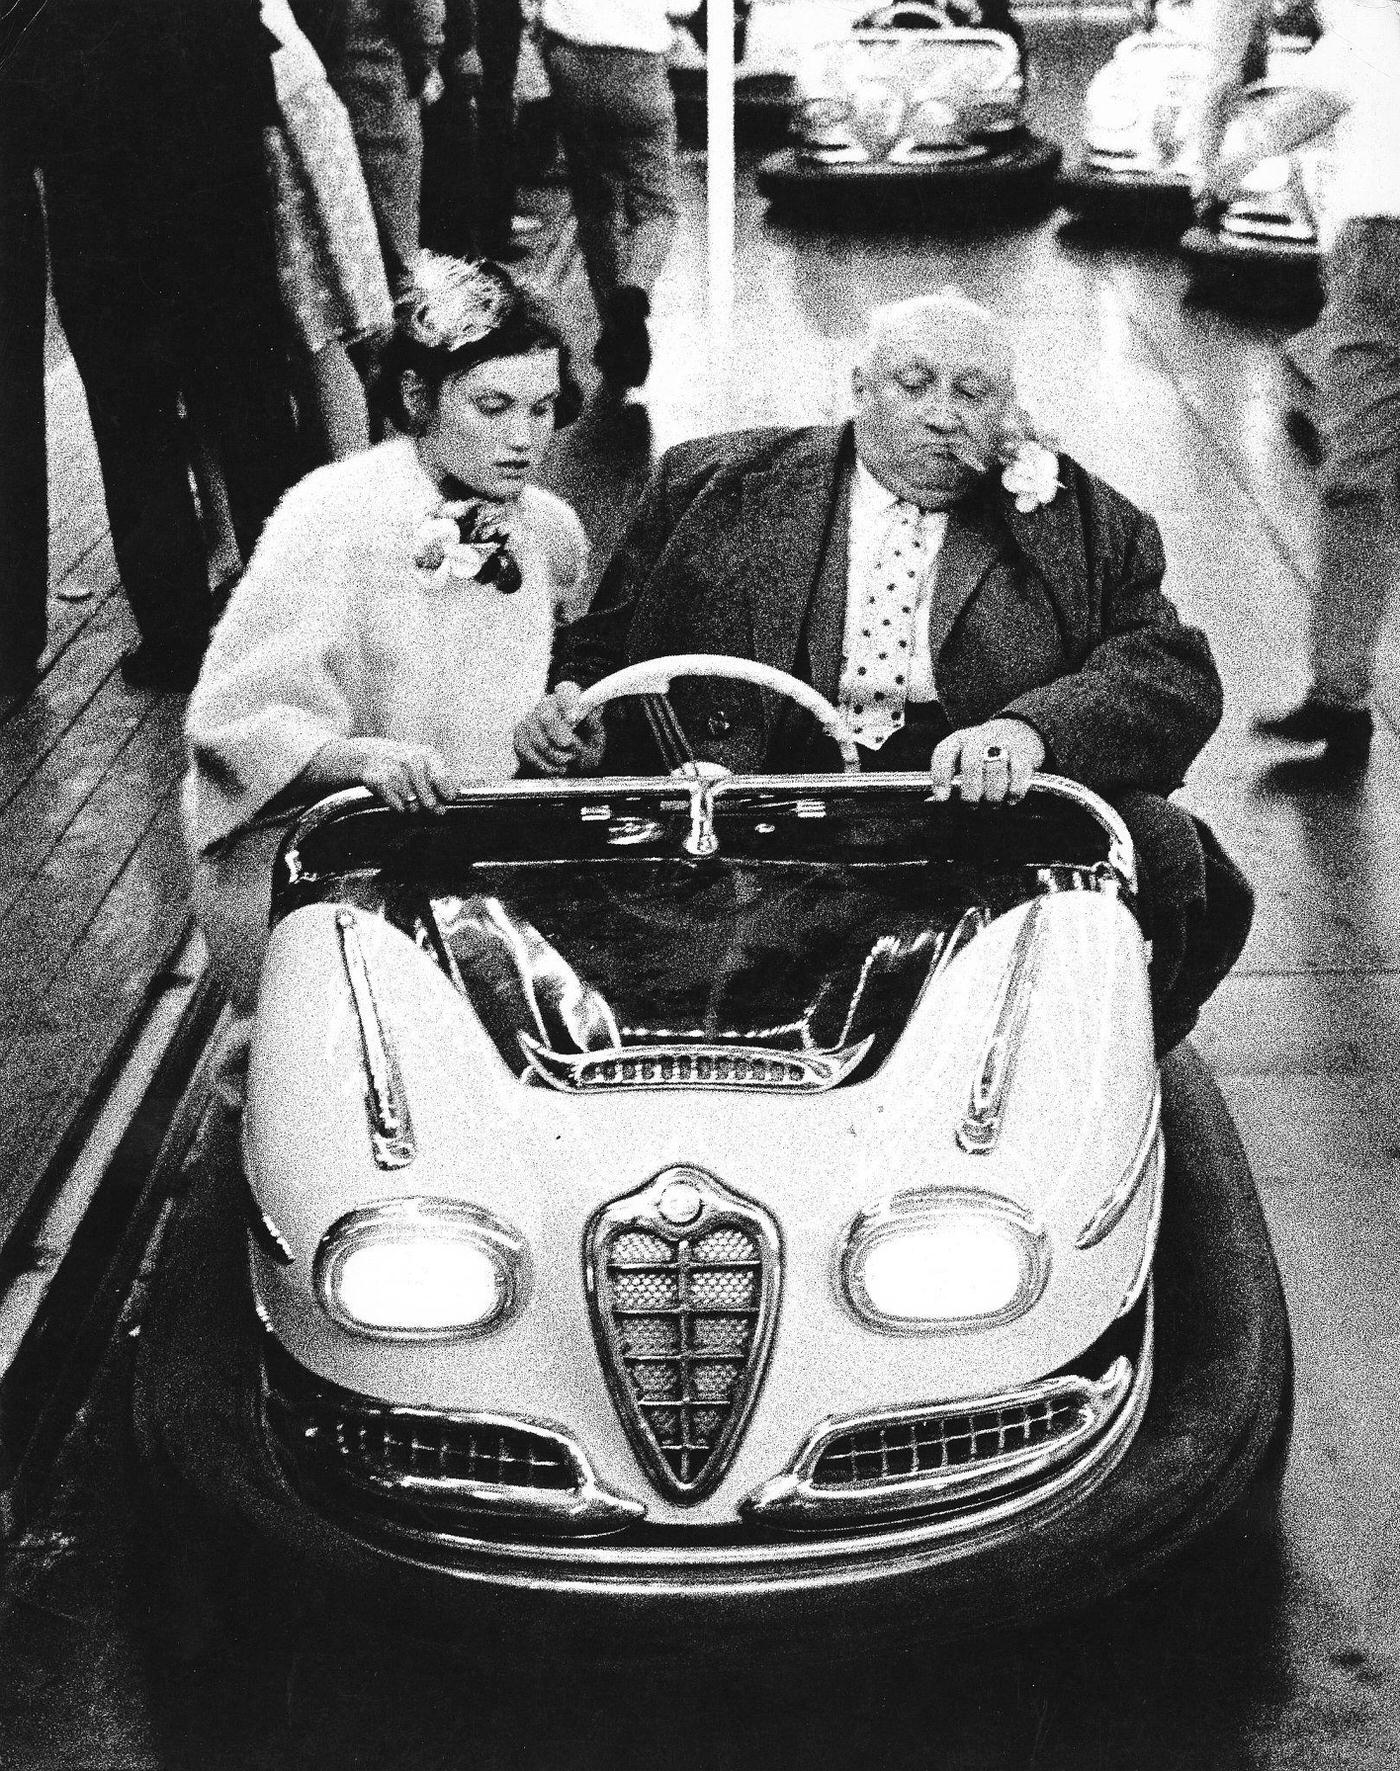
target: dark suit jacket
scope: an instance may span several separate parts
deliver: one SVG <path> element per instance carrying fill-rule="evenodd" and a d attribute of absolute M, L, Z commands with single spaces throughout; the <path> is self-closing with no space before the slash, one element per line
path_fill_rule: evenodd
<path fill-rule="evenodd" d="M 954 728 L 1005 713 L 1037 728 L 1047 745 L 1047 766 L 1101 791 L 1140 788 L 1164 795 L 1176 788 L 1221 717 L 1221 687 L 1206 637 L 1182 623 L 1160 587 L 1166 565 L 1156 524 L 1113 490 L 1062 455 L 1061 490 L 1049 505 L 1024 515 L 994 479 L 949 518 L 932 608 L 930 642 L 939 699 Z M 625 663 L 673 652 L 704 651 L 751 657 L 799 675 L 835 699 L 844 622 L 849 488 L 854 449 L 850 427 L 755 431 L 686 442 L 663 456 L 630 531 L 609 565 L 589 615 L 560 634 L 550 680 L 590 684 Z M 695 752 L 737 771 L 771 765 L 791 726 L 779 699 L 735 683 L 705 682 L 673 692 Z"/>
<path fill-rule="evenodd" d="M 931 612 L 930 646 L 939 701 L 955 729 L 1004 713 L 1028 721 L 1047 743 L 1047 766 L 1102 792 L 1121 812 L 1137 846 L 1145 927 L 1154 940 L 1153 984 L 1160 1050 L 1181 1038 L 1245 944 L 1253 912 L 1250 887 L 1206 827 L 1168 799 L 1221 718 L 1221 684 L 1204 634 L 1183 624 L 1161 588 L 1166 563 L 1155 522 L 1066 456 L 1059 459 L 1062 488 L 1049 505 L 1023 515 L 994 478 L 949 517 Z M 844 627 L 852 433 L 849 426 L 722 435 L 683 444 L 664 455 L 587 616 L 560 632 L 549 680 L 590 684 L 625 664 L 670 653 L 713 652 L 758 659 L 798 675 L 835 700 Z M 835 750 L 789 702 L 740 683 L 677 683 L 670 692 L 695 753 L 738 772 L 835 767 Z M 635 751 L 639 721 L 609 724 L 609 768 L 655 768 L 654 750 Z"/>

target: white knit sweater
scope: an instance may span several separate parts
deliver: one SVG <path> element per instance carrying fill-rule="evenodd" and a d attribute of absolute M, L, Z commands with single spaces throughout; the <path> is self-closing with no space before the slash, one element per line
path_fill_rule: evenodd
<path fill-rule="evenodd" d="M 451 577 L 435 588 L 414 565 L 417 531 L 441 500 L 411 441 L 396 440 L 314 472 L 286 494 L 213 636 L 185 721 L 191 764 L 184 806 L 191 844 L 199 853 L 247 825 L 264 805 L 299 775 L 323 743 L 335 736 L 375 736 L 433 745 L 455 772 L 486 781 L 505 780 L 514 773 L 513 726 L 544 692 L 555 622 L 581 614 L 586 596 L 587 543 L 577 516 L 565 502 L 538 487 L 526 487 L 511 517 L 513 545 L 524 579 L 516 594 Z"/>

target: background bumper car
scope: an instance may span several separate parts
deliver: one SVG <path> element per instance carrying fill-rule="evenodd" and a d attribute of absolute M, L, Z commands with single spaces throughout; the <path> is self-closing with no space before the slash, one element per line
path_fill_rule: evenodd
<path fill-rule="evenodd" d="M 1025 124 L 1026 67 L 1021 34 L 1004 8 L 945 0 L 940 4 L 901 4 L 870 13 L 842 37 L 817 46 L 799 69 L 792 107 L 792 145 L 761 162 L 757 187 L 776 208 L 822 215 L 897 211 L 935 222 L 943 213 L 974 214 L 1007 205 L 1048 200 L 1061 155 L 1058 146 L 1033 134 Z"/>
<path fill-rule="evenodd" d="M 1179 227 L 1190 219 L 1196 96 L 1207 71 L 1206 16 L 1196 7 L 1151 8 L 1145 27 L 1118 45 L 1110 62 L 1093 77 L 1084 102 L 1084 153 L 1059 178 L 1058 193 L 1065 206 L 1086 217 L 1110 219 L 1129 211 L 1137 217 Z M 1305 53 L 1317 28 L 1305 35 L 1311 18 L 1295 7 L 1274 6 L 1271 35 L 1260 38 L 1248 57 L 1247 80 L 1285 79 L 1290 58 Z"/>
<path fill-rule="evenodd" d="M 1317 302 L 1321 297 L 1319 232 L 1326 210 L 1331 164 L 1326 146 L 1310 144 L 1261 163 L 1238 196 L 1213 217 L 1186 230 L 1180 241 L 1181 253 L 1191 267 L 1194 286 L 1202 293 L 1232 291 L 1245 298 L 1290 304 Z M 1260 94 L 1283 82 L 1272 80 L 1258 90 Z"/>
<path fill-rule="evenodd" d="M 1081 1606 L 1147 1573 L 1278 1482 L 1286 1459 L 1292 1391 L 1288 1323 L 1273 1254 L 1241 1148 L 1211 1078 L 1188 1048 L 1156 1066 L 1131 843 L 1113 812 L 1077 785 L 1044 776 L 1017 809 L 933 803 L 924 776 L 705 777 L 519 783 L 470 793 L 441 817 L 403 817 L 352 792 L 310 811 L 282 851 L 242 1122 L 214 1116 L 160 1248 L 138 1345 L 135 1418 L 167 1535 L 228 1534 L 365 1611 L 490 1644 L 611 1655 L 965 1634 Z M 712 659 L 704 668 L 757 681 L 760 668 Z"/>

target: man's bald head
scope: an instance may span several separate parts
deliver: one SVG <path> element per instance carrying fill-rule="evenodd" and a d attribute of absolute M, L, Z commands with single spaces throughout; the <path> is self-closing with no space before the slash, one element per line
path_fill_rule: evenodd
<path fill-rule="evenodd" d="M 866 369 L 881 357 L 934 347 L 942 351 L 952 346 L 993 364 L 1010 389 L 1014 387 L 1016 375 L 1015 349 L 1010 330 L 999 315 L 951 285 L 937 291 L 874 308 L 869 315 L 866 335 L 858 358 L 859 366 Z"/>
<path fill-rule="evenodd" d="M 978 476 L 994 461 L 1015 396 L 1015 355 L 1009 330 L 995 314 L 955 289 L 948 289 L 874 309 L 867 336 L 853 373 L 857 453 L 868 469 L 891 490 L 928 508 L 946 508 L 964 496 Z"/>

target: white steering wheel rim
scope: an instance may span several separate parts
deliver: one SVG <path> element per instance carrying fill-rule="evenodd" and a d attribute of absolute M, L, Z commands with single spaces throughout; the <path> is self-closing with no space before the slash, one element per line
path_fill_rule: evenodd
<path fill-rule="evenodd" d="M 843 713 L 814 688 L 783 671 L 757 661 L 721 654 L 678 654 L 642 661 L 610 674 L 582 693 L 573 713 L 574 724 L 610 702 L 635 695 L 665 694 L 673 680 L 680 678 L 735 680 L 787 696 L 812 715 L 839 747 L 846 773 L 860 772 L 858 754 Z"/>

